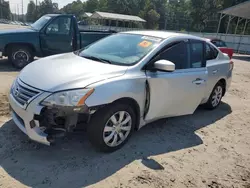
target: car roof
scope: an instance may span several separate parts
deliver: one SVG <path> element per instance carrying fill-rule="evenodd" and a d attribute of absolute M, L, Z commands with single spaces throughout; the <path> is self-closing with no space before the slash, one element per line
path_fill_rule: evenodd
<path fill-rule="evenodd" d="M 59 16 L 73 16 L 73 14 L 45 14 L 47 15 L 43 15 L 46 16 L 54 17 Z"/>
<path fill-rule="evenodd" d="M 195 39 L 204 40 L 204 38 L 199 37 L 187 34 L 181 33 L 170 32 L 164 31 L 157 31 L 151 30 L 153 31 L 147 30 L 142 30 L 138 31 L 131 31 L 123 32 L 121 33 L 134 34 L 143 35 L 148 36 L 160 38 L 165 39 L 172 37 L 186 37 L 191 39 Z"/>

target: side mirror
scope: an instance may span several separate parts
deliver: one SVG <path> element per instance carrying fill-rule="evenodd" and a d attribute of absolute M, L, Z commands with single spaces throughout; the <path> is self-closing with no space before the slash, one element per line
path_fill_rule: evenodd
<path fill-rule="evenodd" d="M 155 69 L 160 71 L 171 72 L 175 71 L 175 64 L 173 62 L 166 60 L 159 60 L 154 63 L 154 67 Z"/>

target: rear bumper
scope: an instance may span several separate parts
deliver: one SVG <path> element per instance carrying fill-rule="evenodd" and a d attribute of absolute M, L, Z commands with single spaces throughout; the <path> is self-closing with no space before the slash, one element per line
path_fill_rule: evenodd
<path fill-rule="evenodd" d="M 9 96 L 9 100 L 11 109 L 11 113 L 13 120 L 20 130 L 27 135 L 31 139 L 35 141 L 46 145 L 50 145 L 50 143 L 47 139 L 48 135 L 44 133 L 43 129 L 39 126 L 39 121 L 38 121 L 34 119 L 34 115 L 40 115 L 41 111 L 43 107 L 39 105 L 40 101 L 47 97 L 50 93 L 42 93 L 29 104 L 25 110 L 22 106 L 19 105 L 19 104 L 14 98 L 11 93 Z"/>

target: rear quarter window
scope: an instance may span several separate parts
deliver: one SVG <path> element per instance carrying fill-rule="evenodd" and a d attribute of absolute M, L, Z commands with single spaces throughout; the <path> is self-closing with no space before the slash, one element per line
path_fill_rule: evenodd
<path fill-rule="evenodd" d="M 218 54 L 219 53 L 217 49 L 211 45 L 207 43 L 206 44 L 206 61 L 212 60 L 217 58 Z"/>

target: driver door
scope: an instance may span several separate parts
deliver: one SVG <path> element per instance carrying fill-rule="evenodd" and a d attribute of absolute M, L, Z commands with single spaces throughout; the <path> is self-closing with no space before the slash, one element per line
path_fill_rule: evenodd
<path fill-rule="evenodd" d="M 63 16 L 54 19 L 40 34 L 41 48 L 44 55 L 47 56 L 55 54 L 64 53 L 73 51 L 73 36 L 72 25 L 72 21 L 71 17 Z"/>
<path fill-rule="evenodd" d="M 204 57 L 204 45 L 202 41 L 180 41 L 160 53 L 157 57 L 155 61 L 160 60 L 169 60 L 175 64 L 176 70 L 172 72 L 168 72 L 147 70 L 146 73 L 150 91 L 150 103 L 149 107 L 148 112 L 145 117 L 145 119 L 147 122 L 167 117 L 171 117 L 183 115 L 192 114 L 196 109 L 201 102 L 205 95 L 206 84 L 207 78 L 207 72 Z"/>

